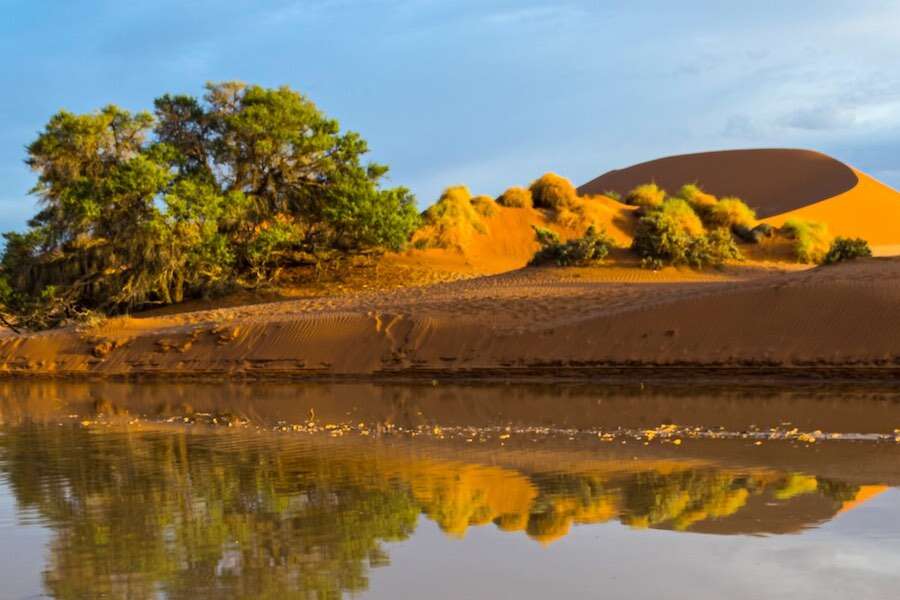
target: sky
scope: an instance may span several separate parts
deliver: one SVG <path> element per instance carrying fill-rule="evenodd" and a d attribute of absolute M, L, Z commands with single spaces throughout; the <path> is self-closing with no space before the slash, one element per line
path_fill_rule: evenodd
<path fill-rule="evenodd" d="M 167 92 L 201 95 L 206 81 L 238 80 L 269 86 L 288 85 L 304 93 L 345 128 L 360 132 L 371 146 L 371 159 L 390 165 L 390 184 L 410 187 L 424 209 L 449 185 L 466 184 L 476 193 L 497 194 L 510 185 L 524 185 L 548 170 L 557 172 L 581 184 L 608 170 L 672 154 L 728 148 L 797 147 L 824 151 L 898 188 L 900 181 L 900 1 L 789 0 L 742 2 L 671 0 L 588 1 L 584 0 L 147 0 L 0 0 L 0 230 L 21 229 L 34 210 L 35 199 L 27 194 L 35 179 L 24 164 L 25 148 L 56 110 L 89 112 L 111 103 L 135 110 L 152 108 L 152 99 Z"/>

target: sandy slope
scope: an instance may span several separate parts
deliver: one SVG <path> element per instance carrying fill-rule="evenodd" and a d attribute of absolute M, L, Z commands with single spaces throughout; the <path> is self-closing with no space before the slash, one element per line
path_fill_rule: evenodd
<path fill-rule="evenodd" d="M 743 199 L 767 222 L 780 225 L 792 217 L 826 222 L 834 235 L 862 237 L 870 242 L 877 254 L 900 254 L 900 193 L 865 174 L 821 153 L 803 150 L 779 149 L 760 149 L 700 153 L 668 157 L 609 172 L 581 186 L 579 192 L 585 194 L 601 193 L 610 190 L 623 194 L 638 184 L 654 181 L 672 193 L 685 183 L 695 182 L 717 196 L 737 196 Z"/>
<path fill-rule="evenodd" d="M 604 196 L 585 199 L 576 219 L 533 209 L 499 207 L 483 220 L 483 232 L 469 236 L 464 247 L 419 249 L 384 258 L 375 277 L 356 282 L 351 289 L 336 288 L 286 301 L 238 305 L 191 312 L 162 311 L 142 318 L 117 318 L 91 330 L 65 329 L 24 336 L 0 333 L 0 373 L 119 376 L 141 375 L 316 376 L 605 376 L 636 368 L 671 374 L 675 368 L 710 373 L 737 368 L 756 371 L 897 377 L 900 373 L 900 259 L 876 259 L 809 270 L 774 261 L 780 249 L 746 245 L 747 263 L 720 271 L 665 270 L 656 272 L 639 269 L 637 258 L 622 248 L 613 251 L 611 265 L 587 269 L 522 269 L 536 249 L 533 226 L 550 227 L 565 237 L 581 234 L 588 221 L 606 229 L 622 247 L 628 245 L 635 220 L 630 208 Z M 672 188 L 695 179 L 715 193 L 743 195 L 776 225 L 793 216 L 827 221 L 835 234 L 865 236 L 883 255 L 900 248 L 900 193 L 819 153 L 787 150 L 719 152 L 664 159 L 607 174 L 581 189 L 586 194 L 654 179 Z"/>
<path fill-rule="evenodd" d="M 851 190 L 857 185 L 857 174 L 845 164 L 818 152 L 788 149 L 755 149 L 708 152 L 667 157 L 608 172 L 580 187 L 579 194 L 597 194 L 612 190 L 624 195 L 635 186 L 652 181 L 674 194 L 684 183 L 698 183 L 706 190 L 718 196 L 737 196 L 742 198 L 764 218 L 806 206 Z"/>
<path fill-rule="evenodd" d="M 118 375 L 151 374 L 177 375 L 224 374 L 237 376 L 308 375 L 329 376 L 588 375 L 638 367 L 742 368 L 810 371 L 843 368 L 893 376 L 900 368 L 900 259 L 874 259 L 794 273 L 758 274 L 745 278 L 709 277 L 683 282 L 678 272 L 663 272 L 657 281 L 623 282 L 619 268 L 585 270 L 580 277 L 556 270 L 535 269 L 429 287 L 346 297 L 318 298 L 154 318 L 150 324 L 140 319 L 119 319 L 90 332 L 59 330 L 26 337 L 5 336 L 0 343 L 0 369 L 7 373 L 40 373 Z"/>

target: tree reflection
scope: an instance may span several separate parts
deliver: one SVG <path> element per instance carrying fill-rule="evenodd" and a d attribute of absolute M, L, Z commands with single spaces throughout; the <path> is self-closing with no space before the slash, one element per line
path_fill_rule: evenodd
<path fill-rule="evenodd" d="M 521 532 L 544 544 L 566 535 L 574 525 L 618 521 L 633 528 L 662 527 L 684 531 L 744 514 L 753 522 L 753 498 L 763 498 L 765 507 L 812 497 L 822 518 L 827 518 L 858 497 L 858 487 L 801 474 L 760 469 L 741 472 L 696 464 L 629 462 L 594 469 L 581 467 L 568 472 L 520 469 L 431 456 L 376 442 L 342 443 L 325 438 L 250 434 L 192 434 L 186 431 L 112 431 L 88 427 L 21 425 L 0 433 L 0 467 L 22 510 L 35 514 L 55 532 L 44 577 L 47 592 L 57 598 L 335 598 L 367 588 L 369 569 L 390 562 L 383 542 L 407 539 L 421 514 L 437 523 L 446 534 L 461 538 L 470 527 L 493 523 L 502 531 Z"/>

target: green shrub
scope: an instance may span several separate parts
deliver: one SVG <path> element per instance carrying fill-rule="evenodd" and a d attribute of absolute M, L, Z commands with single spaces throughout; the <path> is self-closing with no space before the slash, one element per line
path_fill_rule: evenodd
<path fill-rule="evenodd" d="M 831 237 L 827 227 L 824 223 L 795 219 L 786 222 L 782 229 L 785 234 L 794 241 L 793 247 L 796 259 L 801 262 L 808 263 L 821 263 L 831 248 Z"/>
<path fill-rule="evenodd" d="M 491 197 L 484 195 L 480 195 L 472 198 L 470 202 L 477 212 L 484 217 L 492 217 L 496 212 L 496 203 Z"/>
<path fill-rule="evenodd" d="M 649 183 L 637 186 L 626 194 L 625 199 L 626 203 L 646 209 L 653 209 L 658 208 L 662 205 L 666 198 L 666 192 L 654 183 Z"/>
<path fill-rule="evenodd" d="M 738 226 L 749 228 L 753 228 L 756 221 L 756 213 L 746 205 L 741 199 L 731 197 L 721 199 L 707 209 L 707 221 L 710 226 L 717 227 L 724 227 L 728 228 Z"/>
<path fill-rule="evenodd" d="M 577 193 L 570 180 L 553 173 L 547 173 L 531 184 L 530 190 L 534 207 L 553 210 L 559 210 L 573 206 L 576 202 Z"/>
<path fill-rule="evenodd" d="M 534 266 L 549 264 L 555 264 L 559 266 L 585 266 L 599 262 L 607 256 L 614 242 L 604 231 L 597 232 L 594 226 L 589 226 L 583 237 L 570 240 L 563 244 L 556 233 L 543 228 L 535 227 L 535 234 L 540 248 L 528 264 Z"/>
<path fill-rule="evenodd" d="M 740 259 L 740 254 L 729 231 L 725 229 L 716 229 L 707 233 L 697 215 L 685 200 L 670 198 L 658 209 L 641 218 L 636 230 L 632 248 L 642 259 L 644 267 L 657 268 L 663 264 L 687 265 L 699 268 L 709 265 L 718 265 L 729 259 Z"/>
<path fill-rule="evenodd" d="M 696 184 L 685 184 L 678 190 L 677 197 L 684 199 L 695 211 L 701 218 L 705 218 L 709 213 L 713 206 L 717 204 L 718 200 L 715 196 L 704 191 Z"/>
<path fill-rule="evenodd" d="M 438 201 L 426 210 L 423 214 L 423 220 L 426 227 L 424 234 L 420 232 L 417 236 L 425 235 L 414 240 L 418 245 L 423 243 L 419 240 L 426 239 L 426 245 L 431 247 L 448 248 L 455 247 L 462 248 L 469 242 L 473 234 L 485 234 L 487 230 L 480 213 L 473 204 L 471 195 L 467 186 L 454 186 L 446 189 Z"/>
<path fill-rule="evenodd" d="M 861 238 L 850 238 L 838 237 L 834 239 L 828 252 L 823 259 L 823 264 L 832 264 L 846 260 L 850 260 L 862 257 L 868 257 L 872 256 L 872 251 L 867 241 Z"/>
<path fill-rule="evenodd" d="M 602 195 L 612 199 L 618 202 L 622 202 L 622 195 L 618 192 L 614 190 L 605 190 Z"/>
<path fill-rule="evenodd" d="M 513 208 L 532 208 L 533 204 L 531 191 L 522 187 L 511 187 L 505 191 L 497 198 L 496 202 L 502 206 Z"/>

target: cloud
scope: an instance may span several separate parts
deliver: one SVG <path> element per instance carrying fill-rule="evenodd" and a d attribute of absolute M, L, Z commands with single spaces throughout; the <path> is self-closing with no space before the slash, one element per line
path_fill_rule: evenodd
<path fill-rule="evenodd" d="M 841 129 L 853 126 L 856 121 L 852 111 L 826 106 L 818 106 L 816 107 L 799 109 L 789 114 L 782 119 L 782 124 L 787 127 L 811 131 L 824 131 Z"/>

